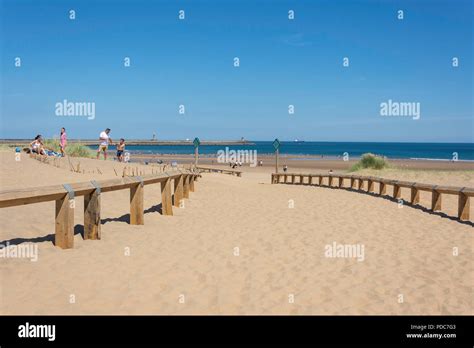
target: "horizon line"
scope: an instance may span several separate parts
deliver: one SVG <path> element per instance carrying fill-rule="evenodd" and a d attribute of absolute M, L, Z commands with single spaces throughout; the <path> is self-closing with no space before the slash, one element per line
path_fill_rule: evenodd
<path fill-rule="evenodd" d="M 403 143 L 426 144 L 474 144 L 474 140 L 470 142 L 441 141 L 434 142 L 432 141 L 348 141 L 326 140 L 287 140 L 277 139 L 281 142 L 298 143 L 347 143 Z M 276 139 L 264 140 L 258 140 L 246 139 L 242 140 L 228 139 L 200 139 L 201 142 L 222 142 L 241 143 L 264 142 L 272 142 Z M 188 142 L 193 146 L 193 139 L 157 139 L 135 138 L 125 138 L 127 141 L 160 142 Z M 29 141 L 31 138 L 0 138 L 0 142 L 17 141 Z M 99 141 L 99 138 L 69 138 L 68 141 Z M 44 137 L 44 139 L 56 139 L 53 137 Z"/>

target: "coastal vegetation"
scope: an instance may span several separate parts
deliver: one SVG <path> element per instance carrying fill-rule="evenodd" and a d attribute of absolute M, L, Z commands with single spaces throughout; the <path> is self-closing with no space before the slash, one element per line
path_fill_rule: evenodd
<path fill-rule="evenodd" d="M 73 157 L 95 158 L 95 152 L 87 146 L 79 143 L 73 143 L 66 146 L 66 155 Z M 60 152 L 60 147 L 59 140 L 55 139 L 48 139 L 43 142 L 45 147 L 52 150 L 56 152 Z"/>
<path fill-rule="evenodd" d="M 389 165 L 385 158 L 375 155 L 371 153 L 367 153 L 362 155 L 360 160 L 351 167 L 350 170 L 351 172 L 356 171 L 363 169 L 373 169 L 380 170 L 389 167 Z"/>

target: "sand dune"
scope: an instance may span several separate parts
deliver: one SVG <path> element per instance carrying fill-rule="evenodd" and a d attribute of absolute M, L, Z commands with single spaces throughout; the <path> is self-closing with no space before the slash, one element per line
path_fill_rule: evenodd
<path fill-rule="evenodd" d="M 75 217 L 77 231 L 74 249 L 62 250 L 51 244 L 54 233 L 54 202 L 0 209 L 0 243 L 34 243 L 40 249 L 37 263 L 26 259 L 0 258 L 0 313 L 5 314 L 473 314 L 474 271 L 473 266 L 474 230 L 471 223 L 463 223 L 407 206 L 400 206 L 390 200 L 342 190 L 294 185 L 271 185 L 269 173 L 248 171 L 241 177 L 204 173 L 184 207 L 174 209 L 174 216 L 162 216 L 155 207 L 160 203 L 159 184 L 145 187 L 145 226 L 128 225 L 128 191 L 105 193 L 102 198 L 102 241 L 84 241 L 79 233 L 83 222 L 82 198 L 77 199 Z M 115 177 L 114 162 L 87 160 L 80 162 L 84 168 L 100 167 L 103 175 L 73 173 L 65 167 L 59 168 L 25 157 L 17 163 L 12 153 L 2 152 L 0 156 L 2 168 L 0 175 L 2 189 L 57 184 Z M 325 246 L 334 243 L 364 245 L 364 260 L 325 257 Z M 427 172 L 418 177 L 424 182 L 455 185 L 457 179 L 472 187 L 471 178 L 453 179 L 450 175 Z M 456 200 L 446 197 L 443 202 L 447 213 L 455 214 Z M 422 204 L 428 205 L 429 197 L 422 194 Z M 453 256 L 453 248 L 459 248 L 459 256 Z"/>

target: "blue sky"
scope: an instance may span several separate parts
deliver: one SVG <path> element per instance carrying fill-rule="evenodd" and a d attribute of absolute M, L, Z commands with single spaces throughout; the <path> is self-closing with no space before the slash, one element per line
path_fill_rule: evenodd
<path fill-rule="evenodd" d="M 57 135 L 61 126 L 67 127 L 69 138 L 96 138 L 103 128 L 112 128 L 112 138 L 151 138 L 154 131 L 158 139 L 183 139 L 198 136 L 203 139 L 233 139 L 270 140 L 276 137 L 287 140 L 350 141 L 474 142 L 472 44 L 473 17 L 472 0 L 381 1 L 329 0 L 297 1 L 223 1 L 211 0 L 175 1 L 131 0 L 127 1 L 1 0 L 1 138 L 31 138 L 40 133 L 47 137 Z M 421 118 L 380 116 L 380 103 L 390 100 L 402 102 L 420 102 Z M 55 116 L 55 104 L 64 100 L 75 102 L 95 102 L 96 114 L 92 121 L 85 117 Z M 240 68 L 233 67 L 233 57 L 240 57 Z M 459 57 L 459 67 L 452 68 L 452 57 Z M 178 10 L 185 10 L 185 20 L 178 20 Z M 295 20 L 288 20 L 288 10 L 295 10 Z M 131 57 L 131 67 L 124 67 L 124 57 Z M 69 20 L 70 9 L 76 10 L 76 20 Z M 404 20 L 397 20 L 398 9 L 404 10 Z M 178 114 L 179 104 L 185 105 L 185 115 Z M 349 57 L 350 67 L 343 67 L 343 57 Z M 295 105 L 295 114 L 288 115 L 289 104 Z M 21 68 L 15 67 L 15 57 L 21 57 Z"/>

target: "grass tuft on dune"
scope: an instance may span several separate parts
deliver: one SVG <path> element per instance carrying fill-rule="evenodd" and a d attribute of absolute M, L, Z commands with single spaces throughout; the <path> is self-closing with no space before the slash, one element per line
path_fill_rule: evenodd
<path fill-rule="evenodd" d="M 363 154 L 360 160 L 350 168 L 350 172 L 357 171 L 363 169 L 373 169 L 380 170 L 386 168 L 390 167 L 389 166 L 388 162 L 383 158 L 370 153 L 365 153 L 367 154 Z"/>
<path fill-rule="evenodd" d="M 68 144 L 66 148 L 66 155 L 73 157 L 77 157 L 94 158 L 95 154 L 93 150 L 86 146 L 82 144 L 73 143 L 75 144 Z M 60 145 L 58 139 L 48 139 L 44 141 L 45 147 L 52 150 L 56 152 L 60 152 Z"/>

